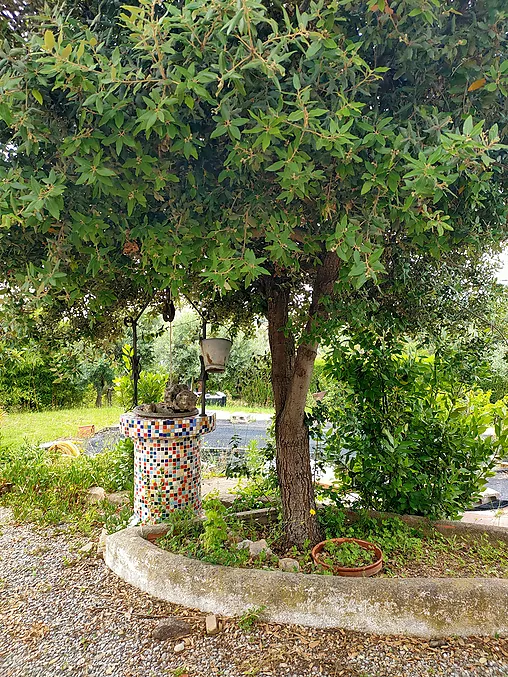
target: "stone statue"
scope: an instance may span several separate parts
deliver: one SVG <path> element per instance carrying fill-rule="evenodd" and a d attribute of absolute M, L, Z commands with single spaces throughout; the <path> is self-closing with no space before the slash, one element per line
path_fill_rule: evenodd
<path fill-rule="evenodd" d="M 134 413 L 144 416 L 158 418 L 165 417 L 169 418 L 173 416 L 180 417 L 195 416 L 198 412 L 195 406 L 197 401 L 197 395 L 189 390 L 185 384 L 172 384 L 168 381 L 164 394 L 164 401 L 161 403 L 153 403 L 140 405 L 134 409 Z"/>
<path fill-rule="evenodd" d="M 195 408 L 197 400 L 197 395 L 189 390 L 185 384 L 170 384 L 169 381 L 165 388 L 164 397 L 164 403 L 167 407 L 172 409 L 176 412 L 193 410 Z"/>

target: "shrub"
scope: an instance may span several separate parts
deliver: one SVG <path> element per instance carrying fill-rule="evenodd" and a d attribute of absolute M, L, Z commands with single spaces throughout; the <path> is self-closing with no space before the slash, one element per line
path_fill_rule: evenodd
<path fill-rule="evenodd" d="M 147 371 L 141 371 L 138 383 L 138 399 L 140 403 L 146 403 L 159 402 L 163 400 L 165 386 L 168 378 L 166 373 L 151 372 Z M 115 391 L 122 407 L 127 408 L 131 407 L 133 402 L 133 383 L 130 376 L 125 375 L 114 379 Z"/>
<path fill-rule="evenodd" d="M 75 524 L 81 531 L 88 532 L 93 525 L 103 521 L 108 515 L 114 512 L 115 507 L 109 504 L 100 505 L 88 505 L 86 498 L 87 490 L 93 486 L 101 486 L 107 491 L 130 490 L 133 485 L 132 441 L 128 440 L 119 443 L 114 449 L 105 451 L 94 457 L 82 456 L 71 458 L 26 442 L 19 447 L 0 447 L 0 484 L 12 485 L 12 489 L 1 496 L 2 503 L 12 508 L 16 519 L 48 524 L 64 522 Z"/>
<path fill-rule="evenodd" d="M 85 387 L 80 376 L 76 357 L 71 348 L 47 349 L 36 343 L 25 344 L 20 341 L 20 346 L 16 348 L 11 347 L 0 341 L 0 404 L 7 408 L 32 409 L 42 409 L 52 407 L 68 407 L 81 403 Z"/>
<path fill-rule="evenodd" d="M 345 401 L 337 408 L 330 401 L 325 415 L 321 410 L 320 417 L 331 420 L 332 428 L 327 435 L 326 448 L 327 458 L 334 461 L 346 471 L 342 475 L 344 490 L 358 492 L 363 506 L 373 509 L 423 515 L 433 518 L 455 516 L 471 504 L 485 485 L 494 461 L 495 454 L 507 443 L 507 410 L 504 402 L 489 403 L 490 393 L 466 390 L 454 376 L 444 352 L 434 356 L 425 356 L 415 350 L 409 351 L 402 340 L 365 331 L 359 335 L 346 339 L 332 351 L 328 359 L 328 373 L 344 383 Z M 482 435 L 491 424 L 496 428 L 497 440 Z"/>

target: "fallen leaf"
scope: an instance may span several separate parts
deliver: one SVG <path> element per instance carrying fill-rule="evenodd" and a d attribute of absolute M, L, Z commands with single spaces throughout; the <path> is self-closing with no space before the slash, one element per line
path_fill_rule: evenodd
<path fill-rule="evenodd" d="M 480 78 L 475 81 L 468 87 L 468 91 L 471 92 L 477 90 L 481 88 L 485 85 L 486 81 L 486 79 L 484 78 Z"/>

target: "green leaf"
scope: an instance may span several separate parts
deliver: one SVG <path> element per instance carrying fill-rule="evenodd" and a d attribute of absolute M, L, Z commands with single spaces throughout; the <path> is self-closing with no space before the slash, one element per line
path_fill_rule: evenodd
<path fill-rule="evenodd" d="M 225 134 L 227 134 L 228 129 L 226 126 L 222 125 L 218 125 L 212 132 L 210 135 L 210 138 L 216 138 L 221 136 Z"/>
<path fill-rule="evenodd" d="M 44 36 L 44 46 L 47 51 L 51 51 L 54 49 L 55 45 L 55 39 L 54 35 L 52 31 L 48 29 L 48 30 L 45 31 Z"/>
<path fill-rule="evenodd" d="M 32 94 L 38 103 L 42 105 L 43 103 L 43 99 L 42 95 L 40 91 L 36 89 L 32 89 Z"/>
<path fill-rule="evenodd" d="M 105 167 L 101 167 L 97 168 L 96 173 L 102 176 L 116 176 L 116 175 L 115 171 Z"/>
<path fill-rule="evenodd" d="M 277 171 L 281 169 L 286 164 L 286 160 L 280 160 L 267 167 L 266 171 Z"/>
<path fill-rule="evenodd" d="M 398 186 L 399 176 L 396 172 L 391 172 L 388 177 L 387 179 L 387 183 L 389 188 L 392 192 L 396 191 Z"/>
<path fill-rule="evenodd" d="M 317 53 L 320 49 L 321 46 L 319 41 L 318 40 L 314 40 L 311 44 L 307 50 L 306 55 L 306 59 L 310 59 L 317 54 Z"/>
<path fill-rule="evenodd" d="M 361 195 L 363 195 L 369 192 L 373 185 L 373 182 L 369 181 L 365 181 L 363 185 L 361 191 Z"/>
<path fill-rule="evenodd" d="M 492 142 L 499 138 L 499 133 L 498 124 L 496 123 L 490 128 L 489 133 L 489 142 L 493 143 Z"/>
<path fill-rule="evenodd" d="M 310 110 L 309 115 L 311 117 L 320 117 L 324 115 L 328 114 L 329 111 L 327 109 L 317 108 L 315 109 Z"/>
<path fill-rule="evenodd" d="M 464 122 L 463 127 L 463 134 L 468 136 L 471 132 L 473 128 L 473 121 L 472 116 L 468 116 Z"/>
<path fill-rule="evenodd" d="M 4 121 L 7 126 L 10 126 L 13 122 L 13 117 L 10 110 L 7 105 L 8 104 L 2 103 L 0 101 L 0 118 Z"/>
<path fill-rule="evenodd" d="M 60 215 L 60 210 L 58 205 L 57 200 L 49 198 L 46 202 L 46 207 L 50 213 L 55 219 L 59 219 Z"/>

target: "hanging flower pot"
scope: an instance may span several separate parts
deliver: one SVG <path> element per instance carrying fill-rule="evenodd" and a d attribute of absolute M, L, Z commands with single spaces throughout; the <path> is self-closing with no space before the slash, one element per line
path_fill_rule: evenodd
<path fill-rule="evenodd" d="M 212 339 L 203 339 L 200 341 L 201 353 L 204 361 L 205 371 L 211 373 L 223 373 L 231 350 L 232 343 L 229 339 L 217 338 Z"/>

